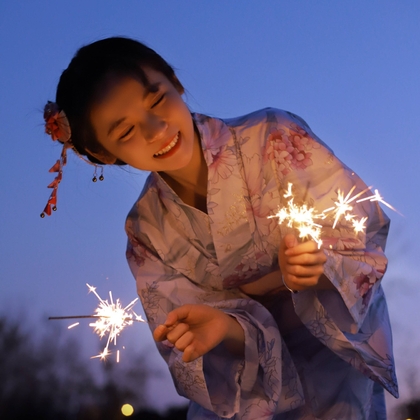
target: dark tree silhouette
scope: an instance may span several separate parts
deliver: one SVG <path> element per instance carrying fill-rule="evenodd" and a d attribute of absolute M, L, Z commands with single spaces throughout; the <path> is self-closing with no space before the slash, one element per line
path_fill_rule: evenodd
<path fill-rule="evenodd" d="M 413 399 L 400 405 L 395 409 L 394 414 L 392 418 L 395 418 L 395 420 L 420 420 L 420 398 L 416 398 L 418 399 Z"/>
<path fill-rule="evenodd" d="M 51 327 L 41 336 L 28 329 L 24 329 L 20 322 L 0 317 L 0 420 L 119 420 L 125 418 L 121 412 L 121 406 L 127 402 L 135 407 L 136 413 L 131 419 L 174 419 L 181 420 L 186 418 L 184 409 L 176 409 L 168 411 L 167 416 L 162 416 L 157 412 L 145 410 L 146 402 L 147 379 L 154 374 L 142 355 L 126 358 L 123 364 L 117 365 L 109 360 L 101 364 L 104 378 L 100 380 L 93 374 L 91 361 L 81 356 L 78 343 L 65 336 L 58 327 Z M 148 411 L 148 417 L 139 417 Z"/>
<path fill-rule="evenodd" d="M 40 419 L 44 420 L 73 418 L 84 406 L 88 406 L 95 398 L 98 391 L 90 371 L 87 366 L 79 356 L 77 345 L 70 340 L 63 340 L 59 331 L 51 331 L 41 337 L 38 344 L 31 333 L 23 330 L 22 326 L 16 321 L 9 321 L 2 316 L 0 323 L 0 419 Z"/>

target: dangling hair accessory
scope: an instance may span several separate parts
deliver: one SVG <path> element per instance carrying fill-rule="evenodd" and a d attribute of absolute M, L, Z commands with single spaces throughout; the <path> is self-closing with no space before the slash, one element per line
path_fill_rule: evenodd
<path fill-rule="evenodd" d="M 99 167 L 101 170 L 100 181 L 104 180 L 102 167 L 86 159 L 77 152 L 74 147 L 71 140 L 71 131 L 69 122 L 64 111 L 59 109 L 57 104 L 49 101 L 44 109 L 45 132 L 50 135 L 53 141 L 57 140 L 64 145 L 63 146 L 60 157 L 50 169 L 49 172 L 54 172 L 58 174 L 53 181 L 48 185 L 48 188 L 52 188 L 53 190 L 43 211 L 40 216 L 44 219 L 45 215 L 51 216 L 51 211 L 57 211 L 57 196 L 58 186 L 62 179 L 63 168 L 66 164 L 67 160 L 67 149 L 72 148 L 76 155 L 89 164 L 95 166 L 93 182 L 97 181 L 96 174 Z"/>

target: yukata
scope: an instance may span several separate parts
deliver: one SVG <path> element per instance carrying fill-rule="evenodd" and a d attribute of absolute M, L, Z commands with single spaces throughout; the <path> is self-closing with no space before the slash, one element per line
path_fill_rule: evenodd
<path fill-rule="evenodd" d="M 193 113 L 194 123 L 199 133 L 204 157 L 208 167 L 207 214 L 184 203 L 157 173 L 151 173 L 138 200 L 127 217 L 126 226 L 128 237 L 127 256 L 151 330 L 164 323 L 168 312 L 184 304 L 206 304 L 235 317 L 245 331 L 244 358 L 238 358 L 227 352 L 221 344 L 193 362 L 182 362 L 182 353 L 165 341 L 156 345 L 168 365 L 178 393 L 190 400 L 188 419 L 278 420 L 283 419 L 385 419 L 383 388 L 398 396 L 393 357 L 391 332 L 385 297 L 380 283 L 387 266 L 384 250 L 389 220 L 374 201 L 351 202 L 354 218 L 366 218 L 366 231 L 357 233 L 351 226 L 351 220 L 322 220 L 322 240 L 328 258 L 323 271 L 334 287 L 327 290 L 308 289 L 300 292 L 273 295 L 268 304 L 243 293 L 239 287 L 279 269 L 278 254 L 281 237 L 294 229 L 272 217 L 289 203 L 288 192 L 293 191 L 294 203 L 303 204 L 320 212 L 333 206 L 340 192 L 361 198 L 372 195 L 358 176 L 341 162 L 325 144 L 314 135 L 302 119 L 288 112 L 267 108 L 242 117 L 223 120 Z M 295 328 L 286 328 L 293 315 L 300 322 Z"/>

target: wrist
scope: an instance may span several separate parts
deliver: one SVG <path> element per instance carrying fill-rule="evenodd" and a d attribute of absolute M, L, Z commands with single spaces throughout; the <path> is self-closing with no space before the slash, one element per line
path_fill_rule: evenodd
<path fill-rule="evenodd" d="M 282 274 L 281 276 L 283 285 L 284 285 L 287 290 L 294 294 L 298 293 L 298 291 L 296 290 L 294 290 L 288 286 L 288 285 L 285 281 L 284 275 Z"/>
<path fill-rule="evenodd" d="M 229 320 L 225 337 L 223 341 L 225 348 L 230 352 L 236 356 L 240 357 L 244 357 L 245 335 L 244 331 L 240 323 L 236 319 L 236 318 L 232 316 L 227 314 Z"/>

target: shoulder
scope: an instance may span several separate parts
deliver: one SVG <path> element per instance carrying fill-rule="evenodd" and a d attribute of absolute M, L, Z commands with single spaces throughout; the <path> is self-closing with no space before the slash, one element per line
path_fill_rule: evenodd
<path fill-rule="evenodd" d="M 281 125 L 283 124 L 289 126 L 294 123 L 303 126 L 309 130 L 309 126 L 302 118 L 291 112 L 271 107 L 267 107 L 238 117 L 223 119 L 225 124 L 233 128 L 250 128 L 266 124 L 274 124 Z"/>

